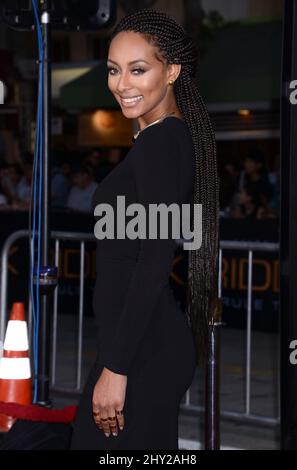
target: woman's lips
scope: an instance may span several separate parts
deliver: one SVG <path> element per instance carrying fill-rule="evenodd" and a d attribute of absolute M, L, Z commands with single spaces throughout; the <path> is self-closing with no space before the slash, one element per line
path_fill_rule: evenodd
<path fill-rule="evenodd" d="M 141 100 L 142 102 L 143 97 L 144 96 L 140 95 L 137 97 L 132 97 L 128 99 L 127 97 L 127 99 L 120 97 L 121 103 L 123 106 L 128 107 L 133 107 L 137 105 Z"/>

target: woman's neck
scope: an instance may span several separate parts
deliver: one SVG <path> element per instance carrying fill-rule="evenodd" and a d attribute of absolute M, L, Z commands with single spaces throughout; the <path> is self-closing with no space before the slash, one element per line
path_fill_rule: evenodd
<path fill-rule="evenodd" d="M 159 119 L 161 119 L 168 116 L 173 116 L 181 119 L 184 120 L 183 116 L 178 109 L 174 109 L 173 111 L 164 111 L 157 114 L 159 115 L 155 115 L 154 118 L 149 118 L 145 120 L 145 121 L 140 118 L 138 121 L 139 126 L 141 131 L 146 127 Z"/>

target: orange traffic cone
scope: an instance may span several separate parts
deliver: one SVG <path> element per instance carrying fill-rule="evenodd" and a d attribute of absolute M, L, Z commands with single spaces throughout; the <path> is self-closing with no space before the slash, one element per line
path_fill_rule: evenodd
<path fill-rule="evenodd" d="M 3 351 L 3 355 L 0 361 L 0 402 L 12 403 L 10 402 L 26 405 L 32 403 L 32 391 L 31 370 L 30 363 L 27 325 L 25 318 L 24 304 L 16 301 L 13 305 L 7 327 Z M 0 413 L 0 432 L 8 432 L 14 423 L 16 419 Z"/>

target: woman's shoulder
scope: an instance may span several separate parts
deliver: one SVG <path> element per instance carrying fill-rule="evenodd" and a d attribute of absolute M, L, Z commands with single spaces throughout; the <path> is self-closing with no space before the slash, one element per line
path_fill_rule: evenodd
<path fill-rule="evenodd" d="M 146 128 L 139 134 L 129 152 L 127 156 L 127 161 L 131 163 L 133 168 L 137 170 L 143 171 L 143 168 L 148 169 L 157 168 L 161 166 L 168 166 L 173 167 L 180 164 L 181 159 L 185 165 L 187 160 L 191 166 L 193 158 L 193 143 L 189 129 L 185 121 L 175 117 L 167 117 L 162 121 Z"/>
<path fill-rule="evenodd" d="M 192 138 L 187 124 L 183 119 L 172 116 L 169 116 L 161 121 L 153 125 L 146 128 L 140 133 L 135 142 L 135 144 L 142 145 L 150 145 L 154 146 L 157 143 L 164 145 L 165 142 L 173 143 L 180 139 L 187 139 Z"/>

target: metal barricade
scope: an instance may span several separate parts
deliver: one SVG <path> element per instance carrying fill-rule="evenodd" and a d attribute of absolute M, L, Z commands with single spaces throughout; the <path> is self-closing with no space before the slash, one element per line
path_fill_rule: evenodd
<path fill-rule="evenodd" d="M 252 282 L 253 254 L 258 251 L 265 252 L 279 252 L 279 243 L 228 241 L 221 241 L 219 253 L 219 283 L 218 290 L 220 298 L 222 294 L 222 262 L 224 250 L 235 250 L 246 251 L 248 255 L 247 313 L 245 381 L 245 404 L 243 412 L 238 412 L 226 410 L 221 410 L 221 416 L 237 420 L 264 424 L 273 426 L 279 423 L 279 417 L 262 416 L 251 413 L 251 363 L 252 317 Z M 84 313 L 83 309 L 84 291 L 85 242 L 95 242 L 94 234 L 53 231 L 50 237 L 55 240 L 55 266 L 59 265 L 60 241 L 74 241 L 80 244 L 79 302 L 78 309 L 78 327 L 75 387 L 68 388 L 58 387 L 56 379 L 57 351 L 57 331 L 59 286 L 55 289 L 53 303 L 53 310 L 51 364 L 51 390 L 67 394 L 78 395 L 82 389 L 82 365 L 83 343 L 83 327 Z M 8 262 L 9 252 L 12 246 L 16 241 L 29 235 L 28 230 L 20 230 L 10 235 L 5 242 L 2 249 L 1 262 L 0 324 L 0 341 L 3 341 L 7 317 Z M 181 406 L 181 410 L 192 413 L 204 412 L 204 407 L 191 404 L 191 386 L 185 395 L 185 401 Z M 28 320 L 30 338 L 32 333 L 32 311 L 30 301 Z M 178 240 L 179 245 L 184 240 Z"/>
<path fill-rule="evenodd" d="M 246 353 L 245 376 L 245 408 L 243 412 L 237 412 L 229 410 L 221 410 L 221 417 L 229 418 L 243 422 L 258 423 L 270 426 L 274 426 L 280 423 L 279 414 L 279 405 L 277 416 L 273 417 L 258 415 L 251 413 L 251 350 L 252 328 L 252 282 L 253 254 L 258 251 L 265 252 L 278 252 L 279 248 L 279 243 L 259 242 L 231 241 L 220 241 L 219 258 L 218 295 L 222 298 L 222 262 L 224 250 L 233 250 L 246 251 L 248 255 L 248 273 L 247 296 L 247 312 L 246 335 Z M 184 411 L 195 412 L 204 412 L 204 407 L 198 406 L 193 406 L 190 399 L 191 393 L 191 388 L 186 392 L 185 403 L 180 406 Z"/>
<path fill-rule="evenodd" d="M 94 235 L 88 233 L 52 231 L 51 238 L 55 240 L 55 266 L 59 266 L 60 241 L 76 241 L 80 243 L 80 273 L 79 280 L 80 284 L 79 289 L 78 327 L 77 350 L 76 384 L 75 388 L 65 388 L 56 386 L 57 341 L 58 298 L 59 289 L 59 285 L 55 288 L 53 302 L 53 311 L 51 361 L 51 389 L 64 393 L 72 393 L 75 395 L 80 393 L 82 388 L 82 356 L 83 334 L 83 316 L 84 286 L 84 274 L 85 242 L 94 242 Z M 21 230 L 15 232 L 8 237 L 3 245 L 1 257 L 1 281 L 0 304 L 0 341 L 4 342 L 5 328 L 7 321 L 8 266 L 8 261 L 10 249 L 16 241 L 29 236 L 29 230 Z M 29 300 L 28 317 L 28 326 L 30 342 L 32 345 L 32 308 L 31 303 Z"/>

